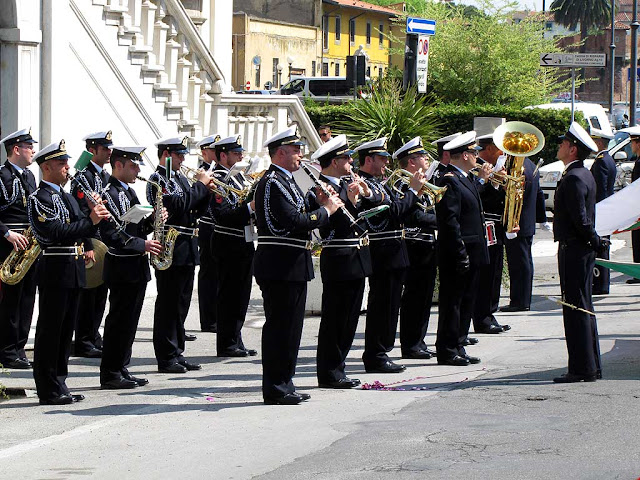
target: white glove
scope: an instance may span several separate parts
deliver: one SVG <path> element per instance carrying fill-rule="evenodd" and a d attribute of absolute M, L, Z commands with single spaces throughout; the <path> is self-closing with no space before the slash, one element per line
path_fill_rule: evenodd
<path fill-rule="evenodd" d="M 509 240 L 511 240 L 517 237 L 517 232 L 506 232 L 506 238 Z"/>

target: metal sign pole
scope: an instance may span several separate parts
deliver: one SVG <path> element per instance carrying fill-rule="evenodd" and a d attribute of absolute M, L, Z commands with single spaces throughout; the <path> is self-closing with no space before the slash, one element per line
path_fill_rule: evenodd
<path fill-rule="evenodd" d="M 575 119 L 575 67 L 572 67 L 571 70 L 571 123 L 573 123 Z"/>

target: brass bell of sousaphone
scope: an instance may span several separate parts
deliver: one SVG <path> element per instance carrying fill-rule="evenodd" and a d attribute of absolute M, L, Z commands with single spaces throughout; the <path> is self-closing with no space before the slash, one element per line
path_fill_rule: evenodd
<path fill-rule="evenodd" d="M 531 124 L 519 121 L 510 121 L 499 126 L 493 133 L 493 141 L 497 148 L 503 151 L 507 158 L 505 164 L 507 174 L 505 180 L 505 204 L 503 216 L 503 223 L 507 232 L 511 233 L 519 224 L 524 194 L 525 181 L 524 172 L 524 159 L 539 152 L 544 148 L 545 142 L 544 136 L 538 128 Z"/>

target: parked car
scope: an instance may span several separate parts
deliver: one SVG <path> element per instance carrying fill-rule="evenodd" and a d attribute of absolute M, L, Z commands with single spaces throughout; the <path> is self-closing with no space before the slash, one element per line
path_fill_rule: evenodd
<path fill-rule="evenodd" d="M 586 102 L 575 102 L 574 105 L 575 111 L 580 111 L 588 123 L 590 128 L 598 129 L 612 134 L 613 132 L 607 113 L 603 107 L 599 104 Z M 545 109 L 571 109 L 571 103 L 550 103 L 547 104 L 524 107 L 528 109 L 538 108 Z"/>
<path fill-rule="evenodd" d="M 317 101 L 322 102 L 326 101 L 337 104 L 344 103 L 353 99 L 353 83 L 347 82 L 346 77 L 301 77 L 292 77 L 291 81 L 281 87 L 278 93 L 285 95 L 296 95 L 302 97 L 309 97 Z M 359 87 L 358 96 L 365 97 L 360 90 L 365 91 L 367 87 Z"/>
<path fill-rule="evenodd" d="M 262 95 L 268 95 L 277 94 L 277 90 L 239 90 L 241 91 L 236 91 L 237 94 L 243 94 Z"/>
<path fill-rule="evenodd" d="M 608 151 L 614 159 L 616 163 L 616 180 L 614 189 L 616 192 L 631 182 L 631 174 L 634 162 L 630 160 L 632 156 L 629 138 L 628 134 L 624 132 L 617 132 L 614 139 L 610 140 Z M 564 165 L 562 161 L 558 160 L 540 168 L 540 184 L 545 197 L 545 207 L 550 210 L 553 210 L 555 191 L 559 180 L 564 170 Z M 584 167 L 590 169 L 595 159 L 591 158 L 584 161 Z"/>

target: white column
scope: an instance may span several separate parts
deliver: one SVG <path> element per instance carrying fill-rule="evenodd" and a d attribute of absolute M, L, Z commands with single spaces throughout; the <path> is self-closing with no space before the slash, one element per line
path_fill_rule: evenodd
<path fill-rule="evenodd" d="M 228 0 L 210 0 L 210 19 L 211 25 L 209 25 L 210 37 L 210 42 L 209 47 L 216 62 L 221 71 L 224 76 L 224 91 L 231 91 L 232 57 L 232 50 L 230 46 L 232 42 L 233 2 Z"/>

